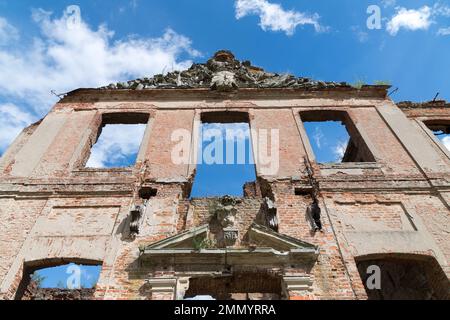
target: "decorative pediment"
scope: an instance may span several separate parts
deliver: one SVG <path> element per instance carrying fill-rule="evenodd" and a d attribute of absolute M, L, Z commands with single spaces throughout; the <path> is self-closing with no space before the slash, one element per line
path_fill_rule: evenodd
<path fill-rule="evenodd" d="M 196 249 L 196 245 L 197 241 L 201 241 L 208 238 L 207 237 L 209 230 L 209 225 L 204 225 L 199 227 L 194 228 L 179 234 L 165 239 L 140 249 L 142 253 L 142 251 L 152 250 L 175 249 Z"/>
<path fill-rule="evenodd" d="M 142 262 L 154 265 L 178 265 L 182 264 L 197 265 L 203 265 L 207 264 L 216 265 L 266 265 L 270 264 L 283 265 L 302 263 L 300 264 L 315 262 L 319 253 L 318 247 L 303 241 L 276 232 L 268 228 L 254 223 L 248 230 L 248 237 L 249 243 L 247 247 L 233 247 L 221 248 L 215 247 L 214 243 L 210 242 L 208 237 L 209 231 L 209 226 L 207 225 L 195 228 L 177 235 L 147 246 L 140 248 L 140 258 Z"/>
<path fill-rule="evenodd" d="M 317 246 L 280 233 L 276 232 L 269 228 L 262 226 L 258 224 L 254 223 L 248 231 L 249 241 L 251 244 L 256 245 L 260 247 L 270 247 L 281 251 L 298 250 L 302 249 L 307 250 L 318 250 Z"/>

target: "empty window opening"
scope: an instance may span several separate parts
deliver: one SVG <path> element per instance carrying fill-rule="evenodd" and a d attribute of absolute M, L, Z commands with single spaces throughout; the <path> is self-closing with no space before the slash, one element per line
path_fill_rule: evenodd
<path fill-rule="evenodd" d="M 243 197 L 244 192 L 244 187 L 248 182 L 252 182 L 256 180 L 256 168 L 254 162 L 251 140 L 250 128 L 248 120 L 248 115 L 244 113 L 224 113 L 219 112 L 215 113 L 208 113 L 203 115 L 198 148 L 197 168 L 191 194 L 192 198 L 211 197 L 218 197 L 226 195 Z"/>
<path fill-rule="evenodd" d="M 101 269 L 101 265 L 88 265 L 71 263 L 67 264 L 38 269 L 34 268 L 26 268 L 24 272 L 24 276 L 16 297 L 22 300 L 89 300 L 93 298 L 96 286 L 100 275 Z"/>
<path fill-rule="evenodd" d="M 318 163 L 336 163 L 359 162 L 375 162 L 375 159 L 357 130 L 347 113 L 340 111 L 309 111 L 300 113 L 307 134 L 315 156 Z"/>
<path fill-rule="evenodd" d="M 91 289 L 95 287 L 99 277 L 101 269 L 101 266 L 92 266 L 73 264 L 69 264 L 61 266 L 43 269 L 34 272 L 32 276 L 32 280 L 37 280 L 40 288 L 46 289 L 50 288 L 67 289 Z"/>
<path fill-rule="evenodd" d="M 295 194 L 296 196 L 300 196 L 310 198 L 312 198 L 313 194 L 313 192 L 312 188 L 304 187 L 298 187 L 300 188 L 295 188 Z"/>
<path fill-rule="evenodd" d="M 85 167 L 92 168 L 104 169 L 111 168 L 124 168 L 133 166 L 135 164 L 143 137 L 146 129 L 146 125 L 148 121 L 148 115 L 139 115 L 132 117 L 129 115 L 119 114 L 114 116 L 108 115 L 104 116 L 102 124 L 98 134 L 98 138 L 95 144 L 92 148 L 90 157 Z"/>
<path fill-rule="evenodd" d="M 432 122 L 434 121 L 425 123 L 427 126 L 441 142 L 446 148 L 446 149 L 450 151 L 450 121 L 446 122 L 448 123 L 442 122 Z"/>
<path fill-rule="evenodd" d="M 139 191 L 139 197 L 144 200 L 149 200 L 157 195 L 157 189 L 156 189 L 149 187 L 142 187 Z"/>
<path fill-rule="evenodd" d="M 446 275 L 436 260 L 432 258 L 422 259 L 384 257 L 384 258 L 365 260 L 356 260 L 359 272 L 367 293 L 369 300 L 446 300 L 450 298 L 448 289 L 450 284 Z"/>

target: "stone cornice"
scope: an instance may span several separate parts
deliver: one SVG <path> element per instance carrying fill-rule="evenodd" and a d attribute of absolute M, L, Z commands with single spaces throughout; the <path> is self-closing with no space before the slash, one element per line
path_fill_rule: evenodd
<path fill-rule="evenodd" d="M 131 101 L 129 102 L 154 100 L 163 101 L 177 101 L 196 100 L 201 101 L 208 100 L 212 101 L 260 99 L 302 99 L 319 98 L 324 99 L 328 98 L 339 99 L 377 99 L 384 100 L 387 96 L 387 86 L 364 86 L 359 89 L 351 87 L 343 87 L 316 89 L 294 88 L 244 88 L 231 92 L 221 92 L 203 88 L 189 89 L 151 89 L 138 91 L 132 90 L 125 90 L 109 89 L 105 90 L 85 88 L 81 88 L 68 93 L 60 102 L 60 104 L 69 103 L 88 103 L 122 101 Z"/>

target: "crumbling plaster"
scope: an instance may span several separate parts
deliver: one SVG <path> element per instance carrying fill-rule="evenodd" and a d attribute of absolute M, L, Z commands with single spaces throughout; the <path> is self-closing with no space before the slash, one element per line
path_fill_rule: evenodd
<path fill-rule="evenodd" d="M 367 298 L 355 261 L 357 257 L 375 254 L 412 254 L 434 257 L 449 278 L 450 250 L 449 246 L 450 156 L 417 121 L 450 117 L 447 105 L 434 106 L 432 115 L 426 107 L 399 107 L 386 97 L 386 88 L 366 86 L 359 90 L 345 86 L 322 88 L 241 88 L 228 92 L 218 92 L 205 88 L 127 90 L 109 89 L 83 89 L 72 92 L 58 103 L 41 123 L 35 124 L 22 133 L 0 160 L 0 298 L 12 299 L 22 279 L 24 266 L 37 261 L 44 263 L 53 259 L 84 259 L 102 263 L 102 273 L 94 295 L 98 299 L 148 299 L 153 297 L 148 282 L 161 283 L 160 279 L 171 278 L 171 285 L 177 283 L 176 266 L 169 265 L 161 269 L 142 267 L 138 248 L 173 236 L 205 222 L 200 200 L 190 201 L 188 191 L 195 176 L 196 164 L 174 164 L 171 159 L 171 135 L 174 129 L 184 129 L 197 136 L 202 113 L 207 112 L 247 112 L 251 129 L 280 129 L 280 165 L 277 174 L 261 175 L 262 169 L 257 165 L 258 179 L 270 188 L 270 195 L 276 206 L 280 233 L 319 246 L 319 254 L 316 264 L 305 275 L 305 269 L 284 270 L 284 275 L 293 277 L 284 286 L 296 288 L 296 280 L 307 278 L 308 290 L 290 293 L 290 298 L 332 299 L 363 299 Z M 300 111 L 339 110 L 347 113 L 376 160 L 372 163 L 317 164 L 300 117 Z M 136 165 L 130 168 L 97 170 L 84 168 L 92 145 L 96 140 L 103 113 L 148 113 L 149 120 Z M 296 195 L 296 189 L 304 189 L 307 184 L 304 161 L 305 156 L 310 161 L 320 184 L 323 232 L 313 232 L 305 212 L 312 199 L 307 195 Z M 129 235 L 129 211 L 136 200 L 136 191 L 144 185 L 156 189 L 158 193 L 149 200 L 138 236 L 132 240 Z M 239 224 L 248 225 L 257 217 L 262 200 L 260 191 L 236 217 Z M 189 157 L 194 160 L 197 147 L 192 139 Z M 174 298 L 176 294 L 172 293 L 152 298 Z"/>

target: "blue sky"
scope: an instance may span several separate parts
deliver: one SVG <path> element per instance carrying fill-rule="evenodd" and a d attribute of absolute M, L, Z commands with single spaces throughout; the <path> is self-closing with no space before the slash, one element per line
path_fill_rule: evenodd
<path fill-rule="evenodd" d="M 192 198 L 221 196 L 225 195 L 238 196 L 243 196 L 243 185 L 248 182 L 252 182 L 256 180 L 256 169 L 254 163 L 253 152 L 250 141 L 249 124 L 204 124 L 202 127 L 201 139 L 202 143 L 198 149 L 198 156 L 201 160 L 197 167 L 197 173 L 195 178 L 191 195 Z M 233 137 L 239 138 L 244 148 L 241 149 L 242 155 L 239 159 L 239 144 L 236 139 L 232 146 L 233 150 L 233 157 L 231 155 L 227 161 L 227 151 L 226 136 L 227 129 Z M 213 145 L 216 140 L 221 142 L 222 148 L 214 148 L 209 152 L 208 146 Z M 209 130 L 218 130 L 219 135 L 208 135 Z M 209 155 L 213 156 L 213 161 L 208 160 Z M 236 134 L 240 129 L 241 134 Z M 219 155 L 222 151 L 222 156 Z"/>
<path fill-rule="evenodd" d="M 44 288 L 58 288 L 65 289 L 71 286 L 75 286 L 75 288 L 90 288 L 94 287 L 98 280 L 100 274 L 101 266 L 88 266 L 82 265 L 70 264 L 68 265 L 63 265 L 58 267 L 50 268 L 43 269 L 36 272 L 42 280 L 41 287 Z M 71 282 L 72 276 L 76 277 L 78 279 L 74 281 L 76 282 Z"/>
<path fill-rule="evenodd" d="M 146 125 L 141 124 L 133 125 L 126 125 L 120 124 L 118 125 L 107 125 L 103 128 L 100 136 L 97 142 L 91 150 L 91 154 L 86 166 L 89 168 L 118 168 L 129 167 L 135 164 L 139 150 L 141 142 L 145 133 Z"/>
<path fill-rule="evenodd" d="M 433 99 L 438 91 L 442 99 L 450 99 L 450 0 L 339 0 L 213 0 L 112 0 L 106 1 L 94 0 L 76 1 L 24 0 L 18 1 L 0 0 L 0 156 L 24 127 L 43 117 L 58 99 L 49 92 L 63 93 L 81 87 L 98 87 L 110 83 L 189 67 L 192 62 L 205 62 L 217 49 L 231 49 L 240 60 L 251 60 L 253 64 L 274 72 L 287 72 L 320 80 L 374 83 L 376 81 L 387 81 L 400 90 L 391 97 L 396 101 L 425 101 Z M 210 184 L 194 187 L 194 195 L 206 195 L 224 192 L 220 186 L 234 186 L 226 191 L 233 193 L 241 192 L 242 183 L 254 176 L 254 167 L 248 164 L 231 168 L 223 166 L 213 168 L 206 166 L 199 167 L 198 177 Z M 96 165 L 125 165 L 135 159 L 139 144 L 138 138 L 129 144 L 118 138 L 118 143 L 96 154 Z M 334 160 L 336 148 L 345 141 L 345 133 L 328 126 L 322 130 L 327 139 L 324 147 L 314 146 L 314 138 L 310 138 L 316 155 L 326 162 Z M 366 22 L 370 16 L 367 11 L 372 4 L 380 9 L 380 28 L 369 29 Z M 315 127 L 306 127 L 312 135 L 319 133 Z M 239 178 L 238 183 L 225 182 L 232 177 Z M 115 155 L 118 163 L 111 163 L 110 155 Z M 441 136 L 443 140 L 450 147 L 450 138 Z M 143 129 L 135 129 L 137 138 Z"/>
<path fill-rule="evenodd" d="M 341 162 L 347 148 L 350 137 L 344 125 L 339 122 L 333 122 L 305 122 L 304 125 L 306 131 L 317 162 L 322 163 L 332 163 Z"/>
<path fill-rule="evenodd" d="M 193 62 L 203 62 L 219 49 L 231 49 L 239 59 L 250 59 L 254 64 L 275 72 L 288 72 L 321 80 L 359 82 L 387 81 L 400 90 L 392 96 L 395 101 L 409 100 L 416 101 L 432 100 L 438 91 L 441 98 L 450 98 L 450 61 L 447 57 L 450 50 L 450 4 L 448 0 L 417 0 L 413 2 L 398 0 L 343 0 L 339 1 L 319 0 L 234 0 L 194 1 L 182 0 L 162 1 L 124 0 L 98 1 L 0 0 L 0 155 L 23 127 L 41 118 L 58 99 L 49 92 L 63 93 L 79 87 L 95 87 L 118 81 L 187 67 Z M 372 30 L 367 27 L 369 5 L 376 5 L 380 8 L 381 28 Z M 66 24 L 79 13 L 81 27 L 70 29 Z M 73 9 L 73 4 L 80 8 L 76 13 Z"/>
<path fill-rule="evenodd" d="M 361 79 L 371 82 L 377 80 L 388 80 L 401 89 L 394 99 L 424 100 L 433 98 L 438 90 L 447 98 L 450 90 L 446 84 L 449 78 L 444 70 L 449 70 L 450 62 L 445 58 L 450 48 L 450 35 L 438 35 L 438 30 L 450 27 L 449 12 L 431 16 L 429 27 L 413 31 L 402 28 L 394 37 L 386 29 L 387 24 L 398 11 L 398 7 L 415 10 L 440 4 L 444 7 L 450 4 L 446 1 L 405 1 L 397 0 L 395 5 L 385 6 L 389 1 L 344 0 L 340 1 L 318 0 L 314 1 L 270 0 L 270 2 L 280 4 L 283 9 L 320 16 L 318 23 L 328 30 L 318 33 L 312 25 L 299 25 L 291 37 L 282 31 L 263 30 L 259 25 L 260 19 L 257 14 L 251 14 L 236 20 L 235 0 L 200 1 L 177 0 L 167 1 L 120 0 L 102 1 L 48 1 L 36 0 L 4 1 L 0 2 L 0 15 L 19 31 L 20 41 L 12 46 L 25 47 L 36 37 L 43 37 L 37 23 L 31 18 L 32 10 L 40 8 L 54 13 L 52 18 L 60 17 L 67 6 L 75 4 L 80 6 L 83 20 L 94 30 L 104 23 L 114 34 L 111 40 L 123 40 L 132 35 L 144 39 L 160 37 L 168 27 L 192 40 L 192 47 L 202 53 L 195 60 L 202 61 L 221 48 L 231 49 L 239 58 L 248 59 L 268 70 L 293 73 L 325 80 L 343 80 L 351 82 Z M 366 25 L 368 5 L 380 5 L 383 21 L 381 30 L 368 30 Z M 178 60 L 184 59 L 180 54 Z"/>

